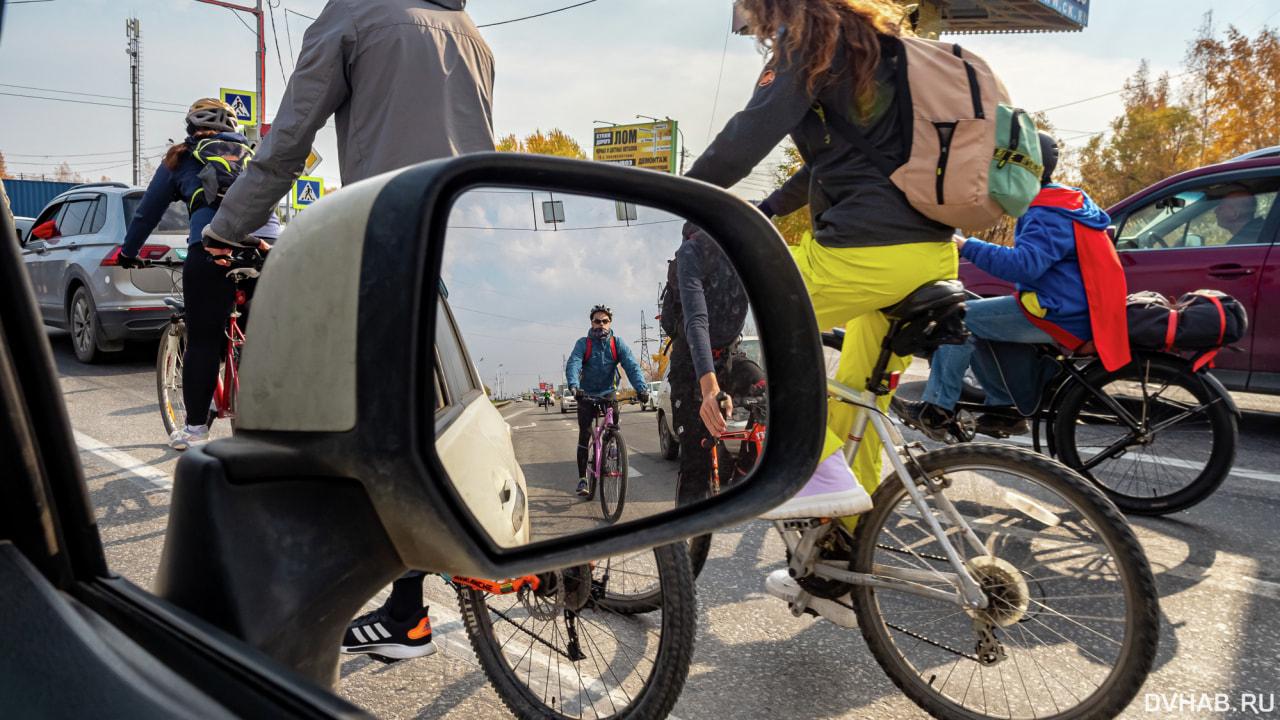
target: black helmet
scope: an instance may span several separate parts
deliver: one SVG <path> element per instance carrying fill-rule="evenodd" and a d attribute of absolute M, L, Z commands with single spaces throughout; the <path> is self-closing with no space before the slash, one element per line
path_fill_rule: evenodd
<path fill-rule="evenodd" d="M 1058 143 L 1051 135 L 1043 130 L 1038 132 L 1043 165 L 1043 170 L 1041 176 L 1041 183 L 1042 187 L 1052 183 L 1052 175 L 1056 167 L 1059 157 Z"/>
<path fill-rule="evenodd" d="M 603 304 L 598 304 L 593 307 L 589 315 L 589 319 L 594 319 L 594 315 L 599 312 L 604 312 L 609 318 L 611 322 L 612 318 L 612 312 L 610 308 Z"/>

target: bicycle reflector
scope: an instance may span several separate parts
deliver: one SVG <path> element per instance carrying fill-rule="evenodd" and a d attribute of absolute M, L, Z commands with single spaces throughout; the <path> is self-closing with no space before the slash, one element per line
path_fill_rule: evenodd
<path fill-rule="evenodd" d="M 891 391 L 895 391 L 899 385 L 902 373 L 898 371 L 890 373 L 888 380 L 888 389 Z"/>

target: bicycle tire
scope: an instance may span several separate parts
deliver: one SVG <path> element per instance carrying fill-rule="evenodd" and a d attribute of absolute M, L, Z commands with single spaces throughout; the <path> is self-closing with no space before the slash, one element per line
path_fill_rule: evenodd
<path fill-rule="evenodd" d="M 684 542 L 646 550 L 660 583 L 660 616 L 631 617 L 613 607 L 605 578 L 609 560 L 593 563 L 591 597 L 573 622 L 579 632 L 596 633 L 578 646 L 583 650 L 614 654 L 602 658 L 569 660 L 567 609 L 553 619 L 541 621 L 531 615 L 521 615 L 522 603 L 498 598 L 516 598 L 516 594 L 496 596 L 466 587 L 458 590 L 465 629 L 485 675 L 505 706 L 520 720 L 557 720 L 588 717 L 606 720 L 637 720 L 666 717 L 674 706 L 687 679 L 696 633 L 696 596 Z M 634 662 L 636 669 L 620 679 L 618 665 Z M 606 622 L 615 624 L 622 638 L 601 629 Z M 536 662 L 535 653 L 546 653 L 548 662 Z M 497 607 L 501 604 L 514 604 L 509 612 Z M 565 687 L 566 675 L 578 676 Z M 592 692 L 601 699 L 598 708 Z"/>
<path fill-rule="evenodd" d="M 995 560 L 981 558 L 948 520 L 940 519 L 971 574 L 983 582 L 991 604 L 985 611 L 966 611 L 951 603 L 857 585 L 852 595 L 862 633 L 873 655 L 897 687 L 927 712 L 938 718 L 1032 717 L 1071 720 L 1115 717 L 1134 699 L 1154 664 L 1159 634 L 1158 598 L 1149 563 L 1127 521 L 1099 490 L 1058 462 L 1024 449 L 981 442 L 949 446 L 918 456 L 921 467 L 933 479 L 951 483 L 944 491 Z M 865 573 L 886 565 L 949 572 L 951 566 L 929 548 L 933 536 L 917 520 L 918 512 L 897 477 L 886 480 L 874 495 L 874 509 L 861 518 L 854 533 L 853 570 Z M 1008 653 L 1007 659 L 986 666 L 976 661 L 975 613 L 1005 624 L 990 628 Z M 989 503 L 1007 502 L 1011 509 L 1002 515 Z M 1082 633 L 1083 641 L 1069 648 L 1068 634 Z M 1099 677 L 1093 689 L 1068 687 Z M 1080 560 L 1081 572 L 1073 575 L 1065 565 Z M 1018 673 L 1017 682 L 1004 685 L 1007 672 Z M 1076 618 L 1069 615 L 1076 606 L 1090 614 Z M 1085 586 L 1084 592 L 1072 592 L 1071 580 Z M 935 621 L 924 608 L 942 608 Z M 898 623 L 912 623 L 921 630 L 915 634 Z M 1055 696 L 1055 682 L 1069 697 Z M 950 582 L 937 582 L 937 588 L 955 588 Z M 1081 558 L 1091 548 L 1099 554 Z M 1114 652 L 1114 666 L 1105 664 Z M 905 638 L 902 649 L 894 639 Z"/>
<path fill-rule="evenodd" d="M 629 472 L 625 439 L 618 430 L 607 430 L 601 445 L 602 457 L 599 494 L 602 512 L 606 521 L 610 523 L 616 522 L 621 515 L 625 506 Z"/>
<path fill-rule="evenodd" d="M 1147 426 L 1189 411 L 1194 413 L 1183 421 L 1139 438 L 1082 383 L 1073 381 L 1061 394 L 1053 429 L 1057 458 L 1096 484 L 1124 512 L 1142 515 L 1162 515 L 1185 510 L 1205 500 L 1225 481 L 1234 463 L 1238 438 L 1237 422 L 1227 399 L 1191 369 L 1188 361 L 1177 356 L 1145 354 L 1116 372 L 1107 372 L 1099 363 L 1085 372 L 1085 381 L 1116 399 L 1127 412 Z M 1091 455 L 1087 448 L 1107 449 L 1124 438 L 1133 443 L 1120 455 L 1087 470 L 1085 464 L 1102 452 Z M 1141 400 L 1133 395 L 1134 389 L 1141 390 Z M 1201 409 L 1190 410 L 1193 402 Z M 1159 386 L 1153 394 L 1147 389 Z"/>
<path fill-rule="evenodd" d="M 691 569 L 694 579 L 698 577 L 703 569 L 708 558 L 711 547 L 712 537 L 711 532 L 703 535 L 693 537 L 688 540 Z"/>

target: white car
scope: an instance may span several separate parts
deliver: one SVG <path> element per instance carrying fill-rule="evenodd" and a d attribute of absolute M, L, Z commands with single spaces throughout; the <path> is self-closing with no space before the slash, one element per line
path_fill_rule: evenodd
<path fill-rule="evenodd" d="M 577 408 L 577 401 L 568 385 L 561 385 L 559 392 L 560 394 L 560 408 L 563 415 L 571 410 L 576 412 Z"/>
<path fill-rule="evenodd" d="M 676 460 L 679 456 L 679 441 L 674 431 L 672 416 L 672 408 L 670 394 L 670 384 L 668 380 L 670 366 L 669 363 L 661 381 L 656 382 L 651 392 L 651 403 L 656 411 L 660 451 L 663 457 L 668 460 Z"/>
<path fill-rule="evenodd" d="M 528 544 L 530 536 L 527 487 L 524 475 L 515 455 L 509 424 L 484 394 L 483 385 L 445 301 L 442 297 L 435 347 L 441 363 L 437 368 L 441 400 L 435 416 L 437 454 L 465 504 L 490 536 L 502 547 L 516 547 Z M 446 367 L 456 370 L 452 372 L 441 371 Z"/>
<path fill-rule="evenodd" d="M 663 385 L 663 381 L 654 381 L 649 383 L 649 396 L 647 401 L 641 404 L 641 411 L 652 411 L 656 410 L 656 395 Z"/>

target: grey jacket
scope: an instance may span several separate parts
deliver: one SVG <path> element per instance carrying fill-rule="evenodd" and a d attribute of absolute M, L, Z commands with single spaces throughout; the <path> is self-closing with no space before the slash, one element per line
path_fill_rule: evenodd
<path fill-rule="evenodd" d="M 423 161 L 494 149 L 492 125 L 493 55 L 463 8 L 466 0 L 330 0 L 306 32 L 295 71 L 289 81 L 270 130 L 254 158 L 228 192 L 210 226 L 216 234 L 235 243 L 260 226 L 302 172 L 316 133 L 335 114 L 341 179 L 344 185 Z"/>

